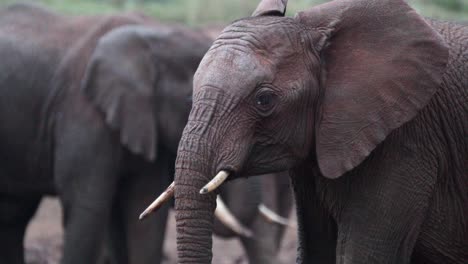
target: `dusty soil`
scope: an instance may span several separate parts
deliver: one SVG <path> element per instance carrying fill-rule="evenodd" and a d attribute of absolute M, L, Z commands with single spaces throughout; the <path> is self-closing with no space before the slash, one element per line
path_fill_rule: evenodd
<path fill-rule="evenodd" d="M 62 239 L 63 231 L 61 225 L 61 211 L 60 206 L 57 200 L 52 198 L 46 198 L 43 201 L 38 212 L 28 228 L 25 243 L 27 264 L 58 264 L 61 255 Z M 214 246 L 213 253 L 213 263 L 218 264 L 246 264 L 247 261 L 240 244 L 236 239 L 232 239 L 226 240 L 215 237 L 213 242 Z M 286 234 L 282 244 L 282 248 L 278 257 L 285 263 L 295 263 L 296 247 L 296 230 L 289 229 Z M 176 263 L 176 256 L 175 223 L 174 216 L 171 212 L 169 216 L 167 237 L 165 243 L 165 253 L 168 260 L 163 264 L 169 264 Z"/>

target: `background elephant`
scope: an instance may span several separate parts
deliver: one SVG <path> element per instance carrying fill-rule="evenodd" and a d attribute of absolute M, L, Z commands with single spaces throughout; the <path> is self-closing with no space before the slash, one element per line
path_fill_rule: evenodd
<path fill-rule="evenodd" d="M 118 263 L 159 263 L 167 215 L 167 206 L 149 221 L 138 222 L 138 214 L 153 195 L 167 185 L 180 136 L 190 110 L 192 75 L 212 40 L 182 27 L 159 24 L 141 15 L 129 15 L 98 17 L 66 17 L 50 12 L 39 7 L 19 4 L 0 9 L 0 158 L 0 263 L 23 263 L 23 237 L 25 228 L 43 194 L 58 194 L 64 209 L 65 242 L 62 263 L 95 263 L 100 253 L 101 243 L 110 219 L 110 236 Z"/>
<path fill-rule="evenodd" d="M 178 149 L 174 188 L 177 229 L 178 263 L 211 263 L 211 234 L 216 190 L 224 180 L 290 169 L 294 189 L 299 227 L 298 263 L 468 263 L 468 243 L 467 228 L 468 186 L 467 101 L 468 65 L 466 61 L 468 28 L 460 24 L 424 19 L 402 0 L 356 0 L 332 1 L 299 13 L 293 18 L 284 17 L 287 1 L 265 0 L 258 5 L 253 17 L 239 20 L 227 27 L 214 43 L 202 61 L 194 77 L 193 106 Z"/>
<path fill-rule="evenodd" d="M 278 256 L 282 239 L 287 226 L 294 226 L 288 222 L 273 222 L 271 217 L 267 217 L 259 210 L 259 206 L 265 206 L 279 216 L 283 218 L 282 220 L 287 220 L 292 208 L 292 192 L 287 174 L 287 172 L 270 174 L 237 181 L 230 182 L 221 188 L 220 194 L 232 213 L 239 221 L 253 233 L 251 237 L 240 236 L 227 227 L 216 218 L 214 221 L 214 234 L 227 238 L 238 237 L 248 257 L 249 263 L 254 264 L 272 264 L 279 263 Z"/>

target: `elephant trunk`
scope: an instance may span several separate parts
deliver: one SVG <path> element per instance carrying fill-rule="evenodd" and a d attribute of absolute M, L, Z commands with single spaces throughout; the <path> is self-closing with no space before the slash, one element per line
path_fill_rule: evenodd
<path fill-rule="evenodd" d="M 175 180 L 175 205 L 177 237 L 177 241 L 178 263 L 211 263 L 212 255 L 212 235 L 214 211 L 216 207 L 216 196 L 215 192 L 201 195 L 199 190 L 209 181 L 213 171 L 206 164 L 208 159 L 200 154 L 205 153 L 198 148 L 203 144 L 199 144 L 200 140 L 198 137 L 184 136 L 180 144 L 176 163 Z"/>
<path fill-rule="evenodd" d="M 179 263 L 195 263 L 200 264 L 211 263 L 212 255 L 212 238 L 214 214 L 216 206 L 216 196 L 219 191 L 218 187 L 228 178 L 231 172 L 239 168 L 248 153 L 248 148 L 242 149 L 232 149 L 221 144 L 225 139 L 225 131 L 229 129 L 233 120 L 224 118 L 228 112 L 232 111 L 234 101 L 215 90 L 208 89 L 194 94 L 194 101 L 188 122 L 185 128 L 179 145 L 176 163 L 175 180 L 175 205 L 177 236 L 177 247 Z M 223 128 L 217 131 L 218 127 Z"/>

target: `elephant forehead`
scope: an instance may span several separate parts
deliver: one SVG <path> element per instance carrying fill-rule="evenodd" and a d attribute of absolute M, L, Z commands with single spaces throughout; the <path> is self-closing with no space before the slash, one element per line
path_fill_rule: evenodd
<path fill-rule="evenodd" d="M 240 50 L 233 46 L 226 46 L 221 49 L 212 50 L 204 57 L 195 75 L 194 84 L 194 93 L 206 86 L 213 87 L 227 91 L 232 91 L 236 92 L 238 96 L 243 94 L 247 95 L 259 84 L 267 81 L 272 75 L 272 68 L 262 56 L 250 51 Z"/>
<path fill-rule="evenodd" d="M 233 94 L 241 98 L 245 97 L 252 93 L 254 89 L 263 83 L 273 83 L 279 72 L 286 65 L 293 65 L 296 61 L 301 60 L 303 48 L 301 47 L 300 26 L 292 18 L 260 17 L 240 20 L 227 27 L 216 40 L 201 62 L 194 79 L 194 92 L 196 93 L 204 87 L 214 87 Z"/>
<path fill-rule="evenodd" d="M 218 39 L 214 42 L 213 47 L 221 46 L 227 44 L 231 44 L 235 45 L 239 48 L 248 47 L 257 53 L 272 59 L 288 56 L 301 50 L 301 34 L 305 29 L 295 20 L 291 18 L 279 17 L 269 17 L 258 17 L 243 19 L 235 22 L 223 30 Z"/>

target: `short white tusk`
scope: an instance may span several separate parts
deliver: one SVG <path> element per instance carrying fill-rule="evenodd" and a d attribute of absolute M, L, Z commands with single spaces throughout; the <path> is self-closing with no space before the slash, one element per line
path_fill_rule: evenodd
<path fill-rule="evenodd" d="M 251 237 L 252 235 L 252 231 L 241 224 L 229 210 L 219 195 L 218 195 L 216 200 L 217 204 L 216 210 L 215 211 L 215 215 L 220 221 L 222 223 L 227 227 L 237 234 L 246 237 Z"/>
<path fill-rule="evenodd" d="M 140 214 L 139 219 L 141 220 L 150 214 L 158 209 L 166 202 L 172 197 L 174 196 L 174 188 L 175 184 L 176 183 L 172 182 L 163 193 Z"/>
<path fill-rule="evenodd" d="M 258 208 L 261 215 L 269 222 L 274 223 L 285 226 L 288 226 L 292 228 L 296 228 L 297 227 L 293 224 L 286 218 L 279 215 L 272 210 L 267 207 L 263 204 L 259 204 Z"/>
<path fill-rule="evenodd" d="M 200 194 L 205 194 L 210 192 L 216 189 L 226 180 L 229 175 L 229 172 L 224 170 L 220 170 L 217 175 L 208 183 L 200 190 Z"/>

